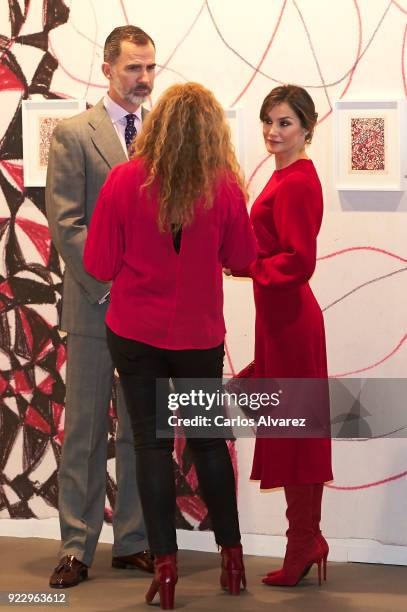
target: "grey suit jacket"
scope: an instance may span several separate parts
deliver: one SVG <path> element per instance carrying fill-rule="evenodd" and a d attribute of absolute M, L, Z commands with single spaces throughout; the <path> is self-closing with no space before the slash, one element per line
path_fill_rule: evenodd
<path fill-rule="evenodd" d="M 60 122 L 55 129 L 50 147 L 45 196 L 47 214 L 51 236 L 55 246 L 65 263 L 61 321 L 61 329 L 67 332 L 98 337 L 105 337 L 104 321 L 108 303 L 102 304 L 97 303 L 109 290 L 110 284 L 97 281 L 85 271 L 83 264 L 83 252 L 87 234 L 87 230 L 99 193 L 108 173 L 113 166 L 128 161 L 102 99 L 94 107 L 80 114 Z"/>

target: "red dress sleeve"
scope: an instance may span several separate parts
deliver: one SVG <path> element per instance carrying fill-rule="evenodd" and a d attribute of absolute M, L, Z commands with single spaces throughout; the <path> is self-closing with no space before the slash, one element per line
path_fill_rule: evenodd
<path fill-rule="evenodd" d="M 273 214 L 276 234 L 281 250 L 270 256 L 260 254 L 257 259 L 248 269 L 238 271 L 235 276 L 248 276 L 264 287 L 272 287 L 287 288 L 300 285 L 308 281 L 314 272 L 316 261 L 316 253 L 317 235 L 320 227 L 322 210 L 316 192 L 304 177 L 304 175 L 293 174 L 286 177 L 282 182 L 276 194 L 273 209 Z"/>
<path fill-rule="evenodd" d="M 106 281 L 114 280 L 121 267 L 124 250 L 124 229 L 119 216 L 120 194 L 116 188 L 116 174 L 119 167 L 115 167 L 109 174 L 100 192 L 92 217 L 88 231 L 84 252 L 84 265 L 87 272 L 99 280 Z"/>
<path fill-rule="evenodd" d="M 255 238 L 247 210 L 245 198 L 240 188 L 235 181 L 230 181 L 225 190 L 223 196 L 229 200 L 228 215 L 225 220 L 221 246 L 219 254 L 221 263 L 224 268 L 242 268 L 247 266 L 256 259 L 257 249 Z"/>

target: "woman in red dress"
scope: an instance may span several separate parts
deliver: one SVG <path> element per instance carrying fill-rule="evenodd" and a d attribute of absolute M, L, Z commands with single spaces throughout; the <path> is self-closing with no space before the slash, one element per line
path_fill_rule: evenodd
<path fill-rule="evenodd" d="M 313 163 L 306 154 L 305 147 L 311 140 L 317 117 L 312 99 L 304 89 L 291 85 L 274 88 L 263 101 L 260 114 L 267 151 L 275 156 L 276 169 L 252 207 L 251 218 L 258 243 L 259 253 L 256 262 L 247 270 L 232 273 L 237 276 L 250 276 L 253 280 L 256 315 L 254 378 L 327 378 L 326 347 L 322 312 L 308 283 L 316 266 L 316 242 L 322 219 L 323 205 L 321 185 Z M 306 574 L 313 563 L 318 563 L 319 575 L 322 561 L 325 569 L 329 547 L 320 530 L 321 505 L 324 482 L 332 479 L 330 438 L 283 438 L 257 437 L 251 479 L 260 480 L 260 488 L 265 489 L 283 486 L 287 502 L 288 536 L 286 553 L 282 569 L 268 574 L 262 580 L 267 585 L 294 585 Z"/>

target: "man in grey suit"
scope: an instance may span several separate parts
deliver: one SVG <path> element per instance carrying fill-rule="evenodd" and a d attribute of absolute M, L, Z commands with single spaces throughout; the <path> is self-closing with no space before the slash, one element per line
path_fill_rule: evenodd
<path fill-rule="evenodd" d="M 108 417 L 114 370 L 106 342 L 104 320 L 108 302 L 110 284 L 99 282 L 85 272 L 82 261 L 87 230 L 99 192 L 111 167 L 128 160 L 127 150 L 134 136 L 141 126 L 144 110 L 141 105 L 152 91 L 155 73 L 155 46 L 153 41 L 142 29 L 132 26 L 123 26 L 113 30 L 105 42 L 102 70 L 109 82 L 108 94 L 92 108 L 59 124 L 54 132 L 50 149 L 46 190 L 46 205 L 51 235 L 55 245 L 65 263 L 61 328 L 68 333 L 67 350 L 65 433 L 59 476 L 59 509 L 61 532 L 61 558 L 50 579 L 50 587 L 63 588 L 74 586 L 87 577 L 103 523 L 106 485 Z M 116 442 L 116 476 L 118 489 L 113 517 L 114 540 L 112 566 L 118 568 L 136 568 L 152 572 L 153 564 L 147 541 L 136 481 L 134 452 L 131 426 L 123 398 L 119 391 L 118 406 L 118 426 Z"/>

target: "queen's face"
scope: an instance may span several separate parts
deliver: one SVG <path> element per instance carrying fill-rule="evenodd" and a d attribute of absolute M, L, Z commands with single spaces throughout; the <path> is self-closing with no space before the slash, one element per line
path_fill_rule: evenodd
<path fill-rule="evenodd" d="M 275 154 L 276 156 L 289 161 L 294 161 L 304 154 L 305 144 L 305 139 L 307 131 L 302 125 L 299 117 L 289 104 L 283 102 L 270 109 L 263 123 L 263 135 L 267 151 L 271 154 Z"/>

